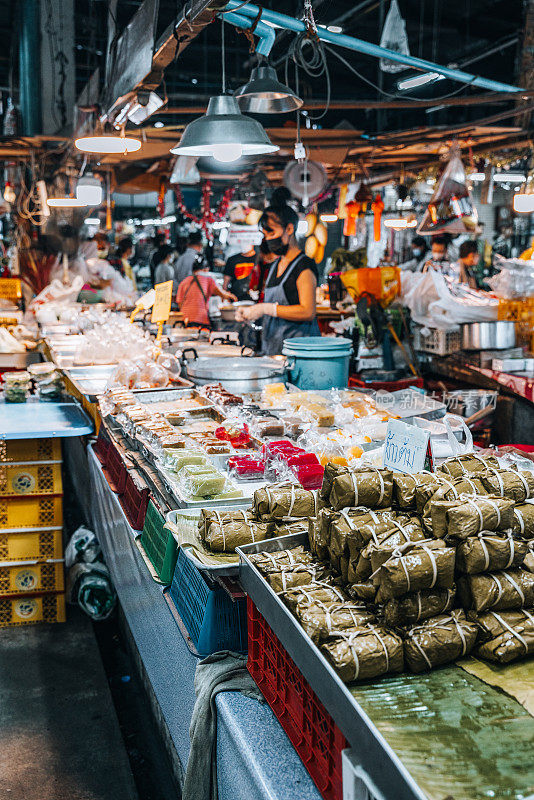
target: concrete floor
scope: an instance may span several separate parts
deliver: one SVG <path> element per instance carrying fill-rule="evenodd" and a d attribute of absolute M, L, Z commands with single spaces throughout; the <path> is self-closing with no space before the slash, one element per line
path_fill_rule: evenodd
<path fill-rule="evenodd" d="M 0 630 L 0 799 L 5 800 L 139 800 L 91 623 L 77 608 L 69 607 L 68 622 L 62 625 L 40 625 Z"/>

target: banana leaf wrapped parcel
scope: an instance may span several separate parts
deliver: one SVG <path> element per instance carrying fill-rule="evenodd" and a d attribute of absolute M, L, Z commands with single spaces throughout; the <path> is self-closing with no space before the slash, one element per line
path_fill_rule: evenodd
<path fill-rule="evenodd" d="M 497 663 L 504 664 L 518 660 L 534 654 L 534 610 L 523 610 L 496 612 L 490 611 L 478 617 L 477 622 L 481 631 L 480 637 L 483 641 L 476 649 L 475 654 L 482 659 Z"/>
<path fill-rule="evenodd" d="M 213 523 L 210 525 L 207 533 L 204 538 L 205 545 L 214 552 L 235 552 L 236 547 L 243 545 L 261 541 L 270 538 L 275 535 L 273 523 L 265 523 L 239 520 L 221 524 Z"/>
<path fill-rule="evenodd" d="M 325 643 L 321 645 L 321 651 L 340 677 L 345 683 L 372 678 L 391 673 L 400 673 L 403 669 L 403 643 L 399 636 L 379 626 L 368 625 L 364 627 L 346 631 L 333 636 Z"/>
<path fill-rule="evenodd" d="M 446 546 L 444 542 L 436 540 L 426 540 L 422 542 L 408 543 L 397 548 L 388 558 L 385 562 L 378 564 L 373 576 L 375 582 L 378 586 L 377 601 L 384 602 L 395 597 L 424 589 L 442 588 L 449 589 L 454 586 L 455 549 Z"/>
<path fill-rule="evenodd" d="M 505 530 L 512 526 L 513 518 L 513 502 L 505 499 L 488 495 L 479 497 L 465 497 L 458 500 L 450 501 L 443 500 L 431 501 L 432 534 L 438 538 L 451 537 L 457 539 L 464 539 L 469 536 L 473 536 L 484 530 L 488 531 Z"/>
<path fill-rule="evenodd" d="M 350 597 L 356 600 L 363 600 L 370 603 L 374 603 L 376 599 L 377 588 L 371 579 L 365 582 L 349 584 L 346 589 Z"/>
<path fill-rule="evenodd" d="M 391 506 L 393 486 L 391 471 L 377 468 L 365 467 L 354 469 L 327 464 L 320 496 L 335 510 L 351 507 L 365 506 L 371 509 L 383 509 Z"/>
<path fill-rule="evenodd" d="M 484 472 L 490 467 L 496 469 L 500 466 L 498 460 L 493 456 L 481 456 L 473 453 L 462 455 L 450 458 L 437 467 L 437 472 L 442 472 L 456 478 L 466 474 L 472 475 Z"/>
<path fill-rule="evenodd" d="M 395 519 L 401 524 L 408 522 L 410 518 L 406 515 L 399 515 L 390 509 L 375 511 L 368 509 L 351 509 L 347 508 L 339 511 L 325 510 L 321 512 L 324 521 L 328 526 L 328 534 L 329 546 L 333 541 L 336 551 L 341 552 L 338 542 L 343 542 L 348 548 L 350 557 L 354 557 L 354 553 L 362 548 L 372 539 L 374 535 L 390 529 Z"/>
<path fill-rule="evenodd" d="M 483 531 L 460 542 L 457 548 L 456 566 L 460 572 L 475 574 L 489 571 L 504 570 L 522 565 L 528 550 L 528 542 L 518 539 L 509 530 L 501 533 L 495 532 Z"/>
<path fill-rule="evenodd" d="M 333 583 L 317 581 L 307 586 L 291 589 L 284 593 L 281 598 L 291 611 L 293 613 L 298 616 L 300 610 L 309 606 L 319 604 L 326 606 L 338 606 L 350 600 L 348 596 L 342 588 L 333 584 Z"/>
<path fill-rule="evenodd" d="M 261 552 L 257 554 L 251 554 L 249 557 L 256 568 L 264 575 L 280 571 L 283 567 L 299 565 L 307 565 L 312 564 L 314 560 L 311 553 L 307 551 L 301 545 L 291 549 L 282 550 L 274 552 Z"/>
<path fill-rule="evenodd" d="M 450 589 L 427 589 L 388 600 L 383 609 L 383 615 L 386 626 L 395 628 L 415 625 L 417 623 L 449 611 L 453 608 L 456 594 L 456 590 L 454 586 Z"/>
<path fill-rule="evenodd" d="M 513 518 L 512 527 L 513 533 L 520 536 L 525 539 L 534 539 L 534 504 L 530 503 L 526 503 L 516 505 L 513 510 Z"/>
<path fill-rule="evenodd" d="M 457 583 L 458 595 L 464 608 L 473 610 L 479 613 L 489 610 L 497 611 L 524 608 L 531 608 L 534 604 L 534 574 L 522 569 L 516 569 L 471 575 L 464 575 L 458 578 Z"/>
<path fill-rule="evenodd" d="M 335 576 L 327 565 L 313 563 L 308 565 L 303 564 L 291 566 L 283 567 L 277 572 L 271 572 L 266 577 L 271 587 L 275 593 L 280 594 L 297 587 L 306 586 L 318 581 L 333 580 Z"/>
<path fill-rule="evenodd" d="M 357 628 L 376 622 L 376 616 L 362 603 L 327 604 L 317 603 L 313 605 L 300 605 L 297 611 L 297 618 L 306 633 L 316 645 L 335 634 L 353 628 Z"/>
<path fill-rule="evenodd" d="M 432 507 L 432 503 L 442 500 L 449 501 L 459 500 L 460 498 L 475 497 L 489 494 L 479 477 L 474 476 L 472 477 L 466 475 L 455 479 L 451 479 L 443 478 L 441 485 L 424 506 L 423 513 L 423 524 L 428 531 L 432 530 L 432 519 L 431 515 Z"/>
<path fill-rule="evenodd" d="M 362 549 L 356 562 L 352 561 L 351 575 L 356 579 L 352 582 L 366 581 L 380 564 L 387 560 L 396 548 L 408 542 L 424 541 L 426 537 L 418 519 L 415 517 L 402 525 L 394 520 L 390 529 L 374 535 L 370 542 Z M 374 562 L 376 566 L 372 567 L 373 556 L 375 556 Z"/>
<path fill-rule="evenodd" d="M 433 617 L 407 631 L 404 643 L 404 655 L 406 664 L 411 671 L 415 673 L 426 671 L 468 655 L 475 644 L 477 637 L 478 629 L 476 624 L 467 620 L 465 614 L 462 610 L 453 610 L 449 614 Z"/>
<path fill-rule="evenodd" d="M 516 503 L 523 503 L 528 499 L 534 497 L 534 474 L 527 471 L 505 470 L 491 469 L 484 473 L 480 476 L 483 483 L 489 493 L 512 500 Z"/>
<path fill-rule="evenodd" d="M 254 492 L 253 503 L 253 511 L 256 517 L 265 521 L 270 520 L 278 520 L 288 518 L 308 518 L 317 516 L 317 493 L 305 490 L 293 484 L 275 484 L 275 485 L 262 487 Z"/>
<path fill-rule="evenodd" d="M 246 509 L 229 509 L 225 511 L 220 511 L 217 509 L 206 509 L 202 508 L 198 526 L 201 539 L 205 541 L 209 534 L 209 529 L 212 524 L 225 525 L 229 523 L 238 522 L 250 523 L 254 521 L 254 517 L 250 511 Z"/>
<path fill-rule="evenodd" d="M 392 477 L 393 483 L 393 499 L 396 505 L 403 511 L 414 511 L 417 509 L 416 498 L 417 490 L 425 487 L 428 491 L 430 497 L 441 486 L 441 479 L 438 474 L 429 472 L 424 472 L 417 475 L 394 472 Z"/>

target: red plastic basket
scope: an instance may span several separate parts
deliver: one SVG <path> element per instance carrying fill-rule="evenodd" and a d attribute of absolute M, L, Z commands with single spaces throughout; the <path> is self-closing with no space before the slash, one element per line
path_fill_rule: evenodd
<path fill-rule="evenodd" d="M 324 800 L 342 800 L 342 768 L 341 753 L 349 744 L 265 620 L 248 597 L 247 599 L 248 635 L 248 670 L 275 714 L 321 794 Z"/>
<path fill-rule="evenodd" d="M 128 475 L 128 470 L 117 448 L 111 442 L 107 451 L 105 471 L 106 477 L 113 491 L 119 495 L 125 492 Z"/>
<path fill-rule="evenodd" d="M 109 457 L 109 451 L 112 445 L 108 437 L 106 436 L 101 428 L 96 441 L 93 447 L 94 452 L 103 467 L 107 466 L 107 462 Z"/>
<path fill-rule="evenodd" d="M 424 388 L 424 379 L 413 376 L 395 381 L 374 381 L 366 382 L 353 375 L 349 377 L 348 384 L 348 388 L 365 388 L 379 390 L 384 390 L 392 392 L 411 387 L 414 387 L 422 389 Z"/>
<path fill-rule="evenodd" d="M 128 519 L 131 525 L 134 530 L 142 530 L 144 525 L 150 494 L 149 488 L 141 482 L 141 480 L 135 473 L 126 471 L 126 482 L 124 492 L 120 494 L 119 500 Z"/>

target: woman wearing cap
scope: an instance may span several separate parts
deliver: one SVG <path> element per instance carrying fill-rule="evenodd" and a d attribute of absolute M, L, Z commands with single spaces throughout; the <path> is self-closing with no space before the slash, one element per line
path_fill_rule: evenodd
<path fill-rule="evenodd" d="M 252 321 L 263 317 L 262 352 L 268 355 L 281 354 L 284 339 L 305 336 L 321 336 L 316 319 L 316 294 L 317 280 L 315 262 L 304 254 L 298 246 L 295 234 L 298 222 L 298 215 L 283 199 L 273 200 L 258 222 L 263 231 L 264 241 L 271 252 L 277 256 L 269 271 L 264 290 L 264 302 L 248 307 L 238 308 L 237 319 Z"/>

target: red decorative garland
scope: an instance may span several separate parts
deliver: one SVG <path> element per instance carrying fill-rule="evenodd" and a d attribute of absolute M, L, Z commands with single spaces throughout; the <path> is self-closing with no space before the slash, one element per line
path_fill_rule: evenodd
<path fill-rule="evenodd" d="M 212 233 L 209 226 L 215 222 L 219 221 L 225 217 L 228 211 L 230 203 L 235 192 L 235 187 L 228 188 L 224 193 L 215 211 L 211 210 L 210 202 L 212 194 L 211 181 L 206 181 L 202 188 L 202 193 L 200 205 L 200 216 L 198 217 L 190 212 L 187 208 L 184 202 L 182 192 L 179 186 L 175 186 L 176 204 L 176 208 L 184 217 L 200 226 L 205 231 L 207 238 L 212 239 Z"/>

